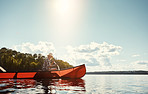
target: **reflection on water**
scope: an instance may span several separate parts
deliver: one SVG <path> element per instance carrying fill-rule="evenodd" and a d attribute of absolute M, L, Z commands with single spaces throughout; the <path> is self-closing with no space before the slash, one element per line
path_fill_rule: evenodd
<path fill-rule="evenodd" d="M 86 94 L 148 94 L 148 75 L 86 75 L 82 78 L 85 80 Z"/>
<path fill-rule="evenodd" d="M 48 79 L 49 80 L 44 79 L 39 81 L 37 81 L 41 83 L 44 89 L 44 92 L 47 93 L 52 93 L 50 94 L 55 93 L 69 93 L 67 92 L 71 93 L 69 92 L 74 93 L 78 92 L 81 93 L 85 92 L 85 88 L 84 85 L 85 87 L 84 80 L 80 79 L 67 79 L 69 80 L 57 79 L 50 80 Z"/>
<path fill-rule="evenodd" d="M 148 94 L 148 75 L 86 75 L 82 78 L 84 79 L 42 79 L 38 80 L 30 79 L 0 79 L 0 94 L 6 93 L 15 94 L 85 94 L 83 93 L 88 94 Z"/>
<path fill-rule="evenodd" d="M 77 93 L 82 94 L 80 93 L 85 93 L 86 89 L 85 91 L 85 83 L 83 79 L 40 79 L 36 80 L 32 79 L 1 79 L 0 82 L 0 93 L 9 93 L 11 92 L 12 94 L 19 93 L 23 94 L 30 93 L 30 94 L 35 93 L 53 94 L 58 94 L 56 93 L 62 94 L 69 93 L 74 94 L 72 93 Z"/>

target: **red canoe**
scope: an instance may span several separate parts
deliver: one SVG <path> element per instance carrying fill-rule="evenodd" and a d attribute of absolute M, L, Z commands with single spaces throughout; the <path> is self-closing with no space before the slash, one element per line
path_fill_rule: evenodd
<path fill-rule="evenodd" d="M 0 79 L 14 79 L 12 78 L 17 79 L 22 79 L 27 78 L 31 79 L 29 78 L 34 79 L 39 79 L 46 78 L 50 79 L 55 78 L 80 78 L 84 76 L 86 72 L 86 69 L 84 64 L 76 67 L 74 67 L 67 69 L 56 71 L 57 70 L 53 71 L 45 71 L 29 72 L 6 72 L 0 73 Z"/>

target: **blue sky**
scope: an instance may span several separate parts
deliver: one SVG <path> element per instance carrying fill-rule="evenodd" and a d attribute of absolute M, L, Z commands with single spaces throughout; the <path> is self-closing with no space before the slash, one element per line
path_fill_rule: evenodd
<path fill-rule="evenodd" d="M 40 52 L 46 55 L 46 54 L 51 51 L 56 54 L 54 56 L 68 61 L 72 64 L 77 65 L 81 62 L 86 63 L 88 70 L 93 71 L 95 65 L 96 69 L 105 70 L 110 70 L 108 69 L 117 70 L 142 70 L 148 70 L 148 36 L 147 38 L 148 32 L 148 0 L 12 0 L 14 1 L 6 0 L 0 0 L 0 47 L 12 48 L 24 52 L 29 52 L 33 53 Z M 96 50 L 98 49 L 102 49 L 102 47 L 106 47 L 107 50 Z M 115 53 L 110 53 L 109 49 L 113 51 L 113 48 Z M 45 49 L 47 48 L 49 50 L 42 50 L 41 45 Z M 83 51 L 85 50 L 85 53 L 79 53 Z M 102 61 L 102 56 L 105 56 Z M 90 52 L 95 51 L 92 53 Z M 38 46 L 38 48 L 35 47 Z M 90 46 L 90 48 L 87 47 Z"/>

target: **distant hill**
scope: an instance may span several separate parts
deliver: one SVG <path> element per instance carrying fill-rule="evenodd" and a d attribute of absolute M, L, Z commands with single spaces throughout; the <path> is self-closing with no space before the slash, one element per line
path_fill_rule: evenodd
<path fill-rule="evenodd" d="M 137 75 L 135 74 L 141 75 L 139 74 L 144 75 L 148 75 L 148 71 L 103 71 L 99 72 L 88 72 L 85 74 L 130 74 L 128 75 L 133 74 L 134 74 Z"/>

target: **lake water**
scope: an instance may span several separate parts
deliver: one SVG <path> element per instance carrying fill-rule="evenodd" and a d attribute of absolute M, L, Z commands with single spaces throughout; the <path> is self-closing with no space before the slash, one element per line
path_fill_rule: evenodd
<path fill-rule="evenodd" d="M 86 75 L 81 79 L 58 79 L 51 79 L 53 80 L 47 79 L 42 79 L 38 80 L 30 79 L 0 79 L 0 94 L 2 93 L 17 94 L 37 94 L 35 93 L 42 94 L 148 94 L 148 75 Z"/>

